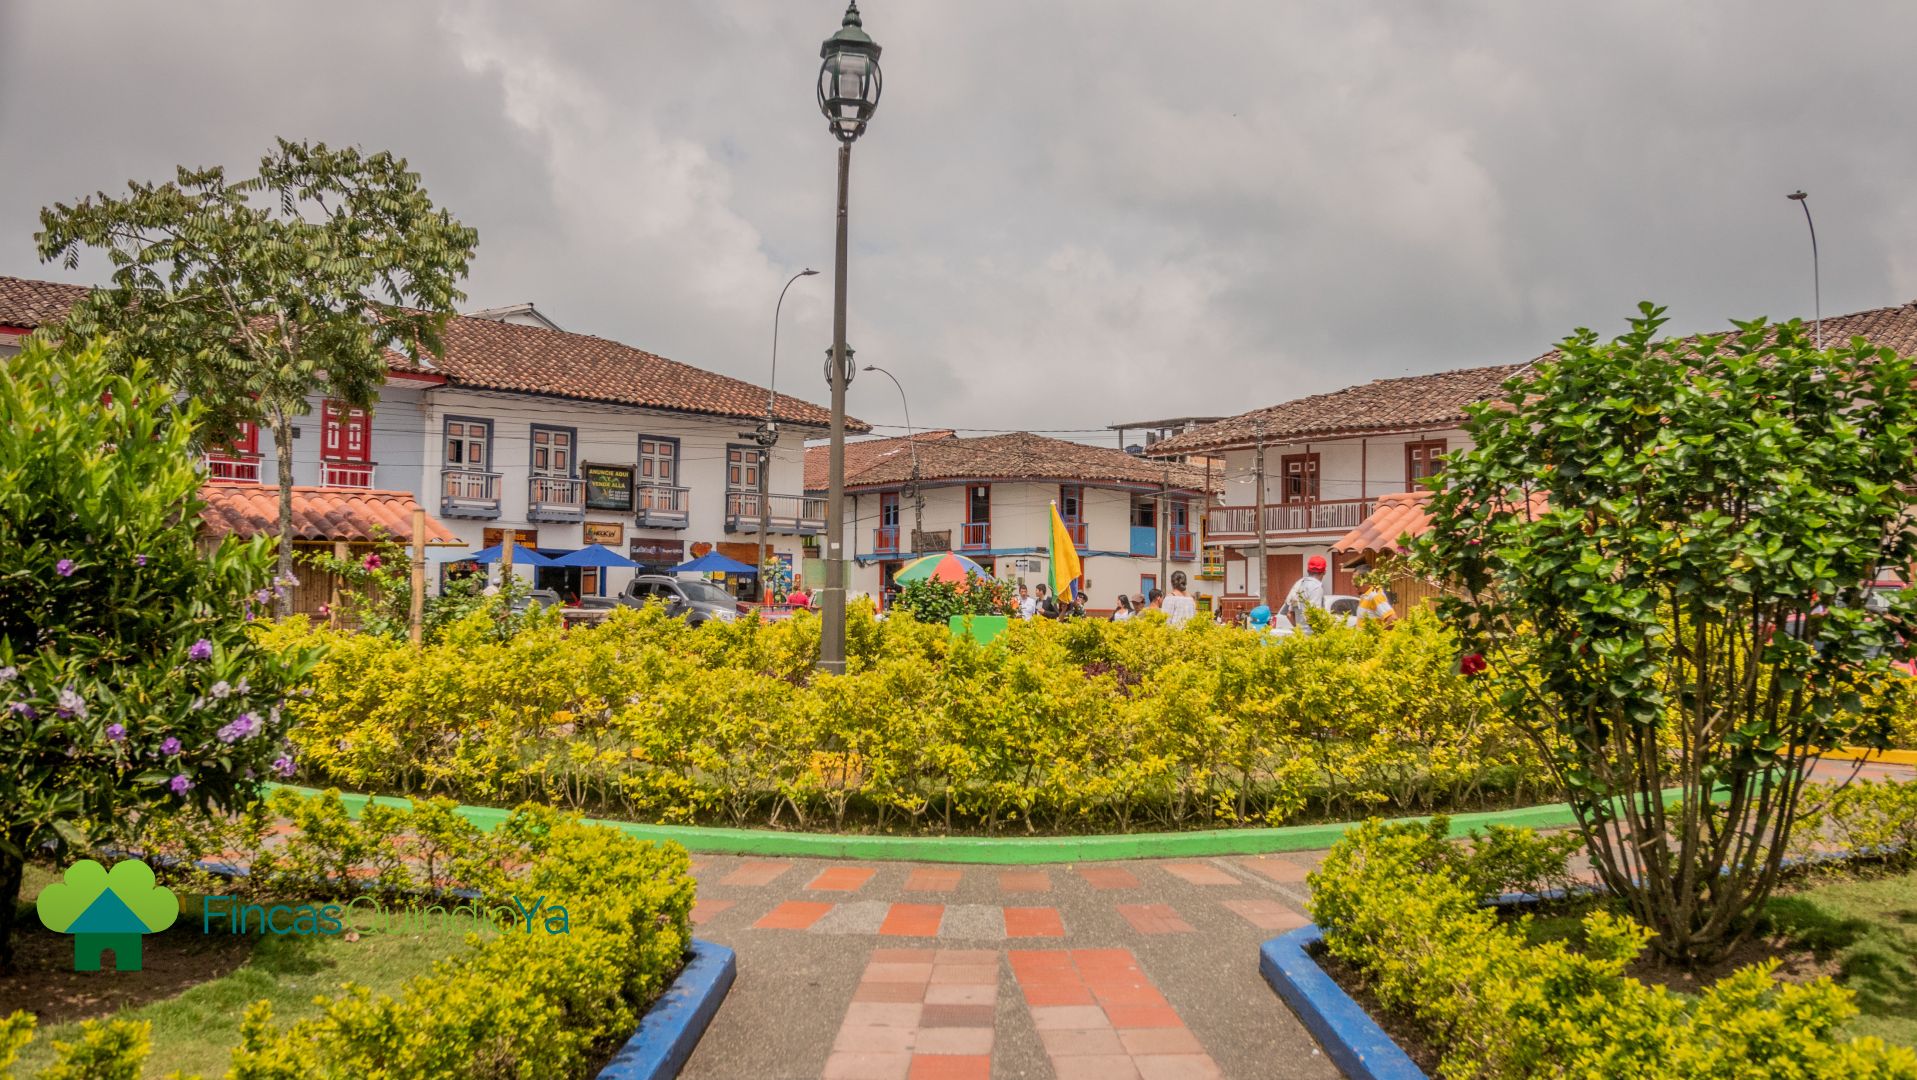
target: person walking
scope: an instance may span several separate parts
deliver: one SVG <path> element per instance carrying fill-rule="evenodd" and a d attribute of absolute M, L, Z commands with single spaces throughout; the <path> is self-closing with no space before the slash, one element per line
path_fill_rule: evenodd
<path fill-rule="evenodd" d="M 1327 561 L 1321 556 L 1313 555 L 1308 561 L 1305 575 L 1294 584 L 1281 605 L 1280 611 L 1291 623 L 1298 633 L 1311 633 L 1311 624 L 1307 612 L 1309 608 L 1326 609 L 1326 591 L 1323 579 L 1327 571 Z"/>
<path fill-rule="evenodd" d="M 1357 575 L 1355 581 L 1363 591 L 1358 604 L 1357 618 L 1359 622 L 1376 621 L 1387 624 L 1394 620 L 1397 614 L 1388 591 L 1385 587 L 1384 574 L 1381 570 L 1367 570 Z"/>
<path fill-rule="evenodd" d="M 1117 596 L 1117 605 L 1110 617 L 1112 622 L 1121 622 L 1130 620 L 1134 614 L 1130 598 L 1122 593 Z"/>
<path fill-rule="evenodd" d="M 1175 571 L 1171 576 L 1171 595 L 1163 600 L 1163 606 L 1168 624 L 1174 627 L 1181 627 L 1197 615 L 1196 601 L 1186 593 L 1186 578 L 1183 571 Z"/>
<path fill-rule="evenodd" d="M 1021 619 L 1029 621 L 1034 617 L 1037 611 L 1037 601 L 1032 595 L 1029 588 L 1025 583 L 1021 582 L 1018 591 L 1018 612 Z M 1044 588 L 1041 584 L 1040 589 Z"/>

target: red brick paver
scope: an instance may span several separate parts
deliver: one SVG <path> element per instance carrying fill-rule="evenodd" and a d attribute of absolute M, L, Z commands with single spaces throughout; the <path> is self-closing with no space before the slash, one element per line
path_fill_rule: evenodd
<path fill-rule="evenodd" d="M 878 949 L 873 951 L 822 1073 L 827 1080 L 989 1080 L 1000 956 L 993 950 L 920 949 Z"/>
<path fill-rule="evenodd" d="M 1137 931 L 1144 934 L 1158 934 L 1192 932 L 1194 928 L 1177 914 L 1169 904 L 1116 904 L 1116 911 Z"/>
<path fill-rule="evenodd" d="M 1137 888 L 1139 884 L 1137 877 L 1130 871 L 1121 867 L 1107 866 L 1105 867 L 1086 867 L 1078 870 L 1079 876 L 1095 889 L 1104 890 Z"/>
<path fill-rule="evenodd" d="M 1278 856 L 1256 856 L 1239 859 L 1239 863 L 1275 882 L 1286 884 L 1303 884 L 1310 869 L 1303 864 Z"/>
<path fill-rule="evenodd" d="M 1062 919 L 1057 909 L 1050 907 L 1008 907 L 1003 910 L 1007 938 L 1063 937 L 1065 932 Z"/>
<path fill-rule="evenodd" d="M 1222 1077 L 1221 1072 L 1139 966 L 1129 949 L 1060 950 L 1014 950 L 1010 955 L 1011 965 L 1058 1080 L 1180 1080 Z M 1067 996 L 1075 988 L 1084 1002 L 1040 1004 Z"/>
<path fill-rule="evenodd" d="M 937 937 L 944 912 L 944 905 L 895 903 L 890 908 L 879 930 L 880 935 L 892 936 Z"/>
<path fill-rule="evenodd" d="M 998 882 L 1000 890 L 1006 892 L 1048 892 L 1052 889 L 1048 872 L 1041 870 L 1009 870 L 998 873 Z"/>
<path fill-rule="evenodd" d="M 958 887 L 963 873 L 956 869 L 921 867 L 913 870 L 909 875 L 903 889 L 908 892 L 952 892 Z"/>
<path fill-rule="evenodd" d="M 789 861 L 748 861 L 740 865 L 719 882 L 723 885 L 755 887 L 769 885 L 793 865 Z"/>
<path fill-rule="evenodd" d="M 695 925 L 702 925 L 718 914 L 734 906 L 736 901 L 728 899 L 697 899 L 690 914 L 691 921 Z"/>
<path fill-rule="evenodd" d="M 859 867 L 831 867 L 822 871 L 805 887 L 809 890 L 820 891 L 855 891 L 861 888 L 875 876 L 876 872 L 873 868 Z"/>
<path fill-rule="evenodd" d="M 1222 901 L 1222 905 L 1260 929 L 1275 931 L 1286 931 L 1303 926 L 1308 922 L 1307 918 L 1279 902 L 1266 899 L 1235 899 Z"/>
<path fill-rule="evenodd" d="M 1203 886 L 1243 884 L 1240 879 L 1215 866 L 1203 863 L 1166 863 L 1161 865 L 1165 871 L 1190 884 Z"/>
<path fill-rule="evenodd" d="M 785 901 L 774 908 L 753 925 L 758 929 L 780 929 L 803 930 L 808 928 L 829 912 L 834 905 L 822 902 L 800 901 Z"/>

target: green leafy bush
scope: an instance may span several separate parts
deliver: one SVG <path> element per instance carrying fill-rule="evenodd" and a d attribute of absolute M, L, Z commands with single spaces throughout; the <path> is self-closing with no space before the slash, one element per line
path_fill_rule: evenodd
<path fill-rule="evenodd" d="M 846 675 L 817 674 L 818 620 L 805 616 L 770 624 L 750 619 L 692 629 L 653 610 L 618 610 L 596 628 L 535 624 L 502 641 L 483 617 L 456 623 L 425 649 L 288 622 L 260 629 L 264 644 L 291 649 L 322 641 L 329 651 L 293 708 L 306 777 L 354 789 L 454 796 L 468 802 L 509 804 L 528 799 L 635 818 L 844 828 L 1077 830 L 1281 823 L 1309 810 L 1345 816 L 1374 806 L 1412 812 L 1532 798 L 1548 784 L 1531 751 L 1474 682 L 1457 674 L 1455 638 L 1427 612 L 1413 612 L 1392 627 L 1335 628 L 1282 641 L 1208 623 L 1171 631 L 1161 620 L 1016 622 L 988 646 L 952 637 L 945 627 L 852 610 Z"/>
<path fill-rule="evenodd" d="M 1917 863 L 1917 782 L 1855 780 L 1842 786 L 1832 785 L 1808 792 L 1793 838 L 1793 854 L 1807 858 L 1829 850 L 1867 854 L 1901 866 Z"/>
<path fill-rule="evenodd" d="M 21 353 L 0 361 L 0 746 L 0 911 L 11 911 L 19 892 L 24 854 L 47 842 L 84 843 L 97 828 L 158 807 L 229 807 L 250 800 L 259 780 L 291 767 L 283 699 L 313 663 L 315 640 L 265 647 L 247 635 L 247 619 L 269 610 L 276 589 L 269 546 L 228 540 L 205 552 L 196 546 L 200 504 L 194 440 L 199 407 L 150 379 L 144 363 L 115 376 L 98 346 L 52 346 L 30 339 Z M 10 963 L 10 920 L 0 920 L 0 969 Z"/>
<path fill-rule="evenodd" d="M 952 615 L 1011 615 L 1017 612 L 1016 587 L 1011 581 L 969 572 L 964 583 L 925 579 L 907 582 L 900 590 L 894 602 L 893 610 L 905 613 L 920 621 L 945 626 Z"/>
<path fill-rule="evenodd" d="M 1908 1080 L 1917 1077 L 1917 1052 L 1871 1038 L 1843 1039 L 1837 1029 L 1857 1011 L 1848 992 L 1825 979 L 1802 985 L 1779 984 L 1770 977 L 1775 961 L 1742 969 L 1691 999 L 1622 974 L 1648 943 L 1649 931 L 1601 908 L 1584 916 L 1580 946 L 1561 940 L 1527 945 L 1524 925 L 1507 922 L 1481 903 L 1483 895 L 1520 883 L 1499 878 L 1513 850 L 1533 849 L 1510 865 L 1530 867 L 1550 858 L 1533 840 L 1516 834 L 1472 854 L 1445 842 L 1443 825 L 1389 825 L 1374 819 L 1347 833 L 1312 877 L 1312 910 L 1330 954 L 1355 968 L 1383 1006 L 1411 1017 L 1442 1050 L 1441 1077 L 1507 1080 L 1571 1076 L 1602 1080 L 1740 1078 L 1747 1080 Z"/>

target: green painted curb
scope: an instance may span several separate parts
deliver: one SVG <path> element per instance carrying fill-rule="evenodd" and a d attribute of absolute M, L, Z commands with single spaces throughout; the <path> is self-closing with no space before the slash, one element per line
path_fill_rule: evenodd
<path fill-rule="evenodd" d="M 1355 822 L 1264 828 L 1224 828 L 1204 831 L 1084 836 L 1009 837 L 845 835 L 696 826 L 660 825 L 587 818 L 588 823 L 615 828 L 638 839 L 675 842 L 693 852 L 706 853 L 1004 865 L 1067 863 L 1161 857 L 1189 857 L 1287 852 L 1330 848 Z M 1451 834 L 1457 836 L 1493 825 L 1541 829 L 1571 827 L 1577 823 L 1569 804 L 1544 804 L 1513 810 L 1451 814 Z M 460 805 L 456 812 L 484 831 L 491 831 L 510 814 L 506 809 Z M 368 801 L 404 809 L 410 805 L 406 798 L 342 793 L 342 800 L 355 816 Z M 318 789 L 272 784 L 308 796 L 322 793 Z M 1409 817 L 1393 821 L 1429 821 L 1429 817 Z"/>

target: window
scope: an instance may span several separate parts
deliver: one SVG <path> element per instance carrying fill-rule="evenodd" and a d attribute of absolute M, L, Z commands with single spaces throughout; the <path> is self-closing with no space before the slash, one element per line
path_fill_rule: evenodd
<path fill-rule="evenodd" d="M 638 482 L 642 485 L 658 485 L 671 486 L 676 483 L 676 460 L 680 443 L 675 439 L 641 436 L 638 445 Z"/>
<path fill-rule="evenodd" d="M 967 524 L 985 523 L 990 521 L 990 485 L 970 485 L 967 489 Z"/>
<path fill-rule="evenodd" d="M 448 418 L 445 427 L 445 465 L 449 468 L 461 470 L 484 471 L 488 468 L 491 421 Z"/>
<path fill-rule="evenodd" d="M 1134 497 L 1131 503 L 1130 522 L 1133 527 L 1142 528 L 1155 528 L 1157 524 L 1156 505 L 1156 499 L 1151 497 Z"/>
<path fill-rule="evenodd" d="M 761 449 L 755 446 L 729 445 L 727 449 L 727 487 L 734 490 L 756 490 L 758 486 Z"/>
<path fill-rule="evenodd" d="M 1062 485 L 1059 490 L 1059 507 L 1061 518 L 1068 522 L 1082 521 L 1083 501 L 1083 487 L 1078 485 Z"/>
<path fill-rule="evenodd" d="M 889 492 L 880 494 L 879 522 L 880 528 L 897 528 L 900 522 L 900 497 L 898 493 Z"/>
<path fill-rule="evenodd" d="M 574 464 L 574 451 L 575 433 L 570 429 L 536 426 L 531 429 L 532 450 L 531 469 L 535 476 L 571 478 Z"/>
<path fill-rule="evenodd" d="M 322 409 L 322 441 L 321 458 L 329 460 L 364 462 L 370 459 L 370 416 L 365 410 L 349 407 L 327 400 Z"/>
<path fill-rule="evenodd" d="M 1286 455 L 1281 457 L 1280 493 L 1282 503 L 1315 502 L 1319 497 L 1319 455 L 1315 453 Z"/>
<path fill-rule="evenodd" d="M 1158 586 L 1157 576 L 1153 574 L 1146 574 L 1140 576 L 1140 590 L 1139 595 L 1144 597 L 1148 603 L 1151 598 L 1151 594 Z"/>
<path fill-rule="evenodd" d="M 1421 486 L 1417 481 L 1437 474 L 1442 470 L 1443 458 L 1447 448 L 1447 440 L 1435 439 L 1408 443 L 1405 448 L 1406 464 L 1407 490 L 1418 490 Z"/>
<path fill-rule="evenodd" d="M 1175 499 L 1170 502 L 1170 526 L 1176 532 L 1189 531 L 1189 502 L 1184 499 Z"/>
<path fill-rule="evenodd" d="M 209 451 L 213 454 L 228 457 L 245 457 L 258 455 L 258 425 L 249 421 L 241 421 L 236 426 L 235 437 L 223 446 L 216 445 Z"/>

